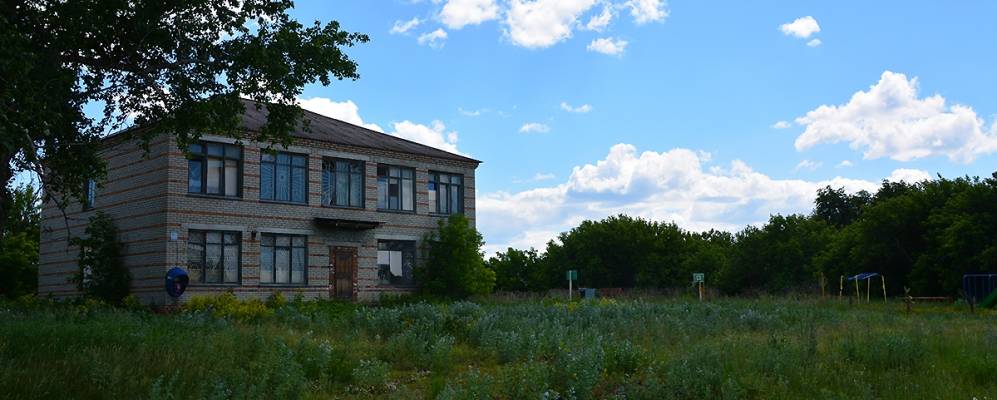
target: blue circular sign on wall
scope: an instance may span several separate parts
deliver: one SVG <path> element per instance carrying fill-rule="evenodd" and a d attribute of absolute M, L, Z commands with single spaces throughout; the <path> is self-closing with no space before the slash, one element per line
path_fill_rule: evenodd
<path fill-rule="evenodd" d="M 185 290 L 189 282 L 189 277 L 186 271 L 179 267 L 173 267 L 167 272 L 165 282 L 165 287 L 168 294 L 172 297 L 177 298 L 181 296 Z"/>

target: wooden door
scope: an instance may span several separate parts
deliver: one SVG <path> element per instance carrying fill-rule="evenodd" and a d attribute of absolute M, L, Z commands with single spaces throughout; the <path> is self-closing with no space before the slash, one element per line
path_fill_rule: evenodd
<path fill-rule="evenodd" d="M 357 269 L 357 249 L 354 247 L 332 247 L 330 257 L 333 261 L 333 272 L 331 288 L 333 297 L 338 299 L 353 300 L 354 289 L 354 285 Z"/>

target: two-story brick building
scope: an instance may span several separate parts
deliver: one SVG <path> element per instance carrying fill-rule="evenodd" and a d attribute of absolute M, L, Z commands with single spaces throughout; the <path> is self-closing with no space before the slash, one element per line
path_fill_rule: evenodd
<path fill-rule="evenodd" d="M 404 293 L 414 289 L 412 270 L 420 258 L 422 236 L 437 227 L 437 222 L 451 213 L 463 213 L 474 223 L 475 189 L 474 173 L 479 161 L 305 111 L 311 129 L 293 131 L 294 145 L 268 153 L 263 144 L 207 135 L 183 153 L 169 134 L 153 140 L 146 155 L 135 140 L 119 134 L 105 138 L 102 155 L 109 165 L 106 181 L 88 185 L 86 204 L 73 204 L 64 213 L 49 203 L 44 209 L 39 267 L 39 295 L 64 297 L 78 294 L 70 279 L 77 270 L 78 249 L 68 245 L 68 237 L 81 235 L 89 217 L 98 209 L 113 217 L 118 228 L 124 263 L 132 272 L 132 292 L 147 304 L 164 304 L 170 301 L 163 287 L 165 272 L 175 265 L 187 270 L 192 281 L 183 297 L 231 290 L 240 297 L 265 297 L 276 291 L 308 297 L 333 297 L 355 300 L 373 300 L 383 293 Z M 267 110 L 247 101 L 240 127 L 251 135 L 265 124 Z"/>

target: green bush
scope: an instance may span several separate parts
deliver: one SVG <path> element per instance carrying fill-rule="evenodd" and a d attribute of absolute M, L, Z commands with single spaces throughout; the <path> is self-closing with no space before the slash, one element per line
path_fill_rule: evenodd
<path fill-rule="evenodd" d="M 117 229 L 112 218 L 101 211 L 97 211 L 90 219 L 85 231 L 86 237 L 76 237 L 71 239 L 71 243 L 79 247 L 79 270 L 74 279 L 85 296 L 99 299 L 111 303 L 118 304 L 128 295 L 131 278 L 129 270 L 123 264 L 121 258 L 121 245 L 118 241 L 117 234 Z"/>
<path fill-rule="evenodd" d="M 424 239 L 423 253 L 427 258 L 415 269 L 415 279 L 425 294 L 451 298 L 464 298 L 474 295 L 490 294 L 495 284 L 495 272 L 485 267 L 482 251 L 483 239 L 481 235 L 462 214 L 453 214 L 445 221 L 439 221 L 438 230 L 430 233 Z"/>
<path fill-rule="evenodd" d="M 0 238 L 0 277 L 0 295 L 11 299 L 35 293 L 38 280 L 37 270 L 38 250 L 38 239 L 29 237 L 27 233 L 21 232 L 19 233 L 10 233 Z"/>
<path fill-rule="evenodd" d="M 390 389 L 390 366 L 384 362 L 376 359 L 360 360 L 358 367 L 352 370 L 353 386 L 353 390 L 365 393 L 379 393 Z"/>

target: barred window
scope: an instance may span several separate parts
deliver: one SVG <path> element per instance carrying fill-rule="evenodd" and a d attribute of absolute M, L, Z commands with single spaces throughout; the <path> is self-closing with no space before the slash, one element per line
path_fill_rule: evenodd
<path fill-rule="evenodd" d="M 322 205 L 363 208 L 364 204 L 364 162 L 359 160 L 335 159 L 328 159 L 323 162 L 322 189 Z"/>
<path fill-rule="evenodd" d="M 191 230 L 188 234 L 188 245 L 187 250 L 189 279 L 192 283 L 215 283 L 234 284 L 240 282 L 241 233 L 231 231 L 211 231 Z"/>

